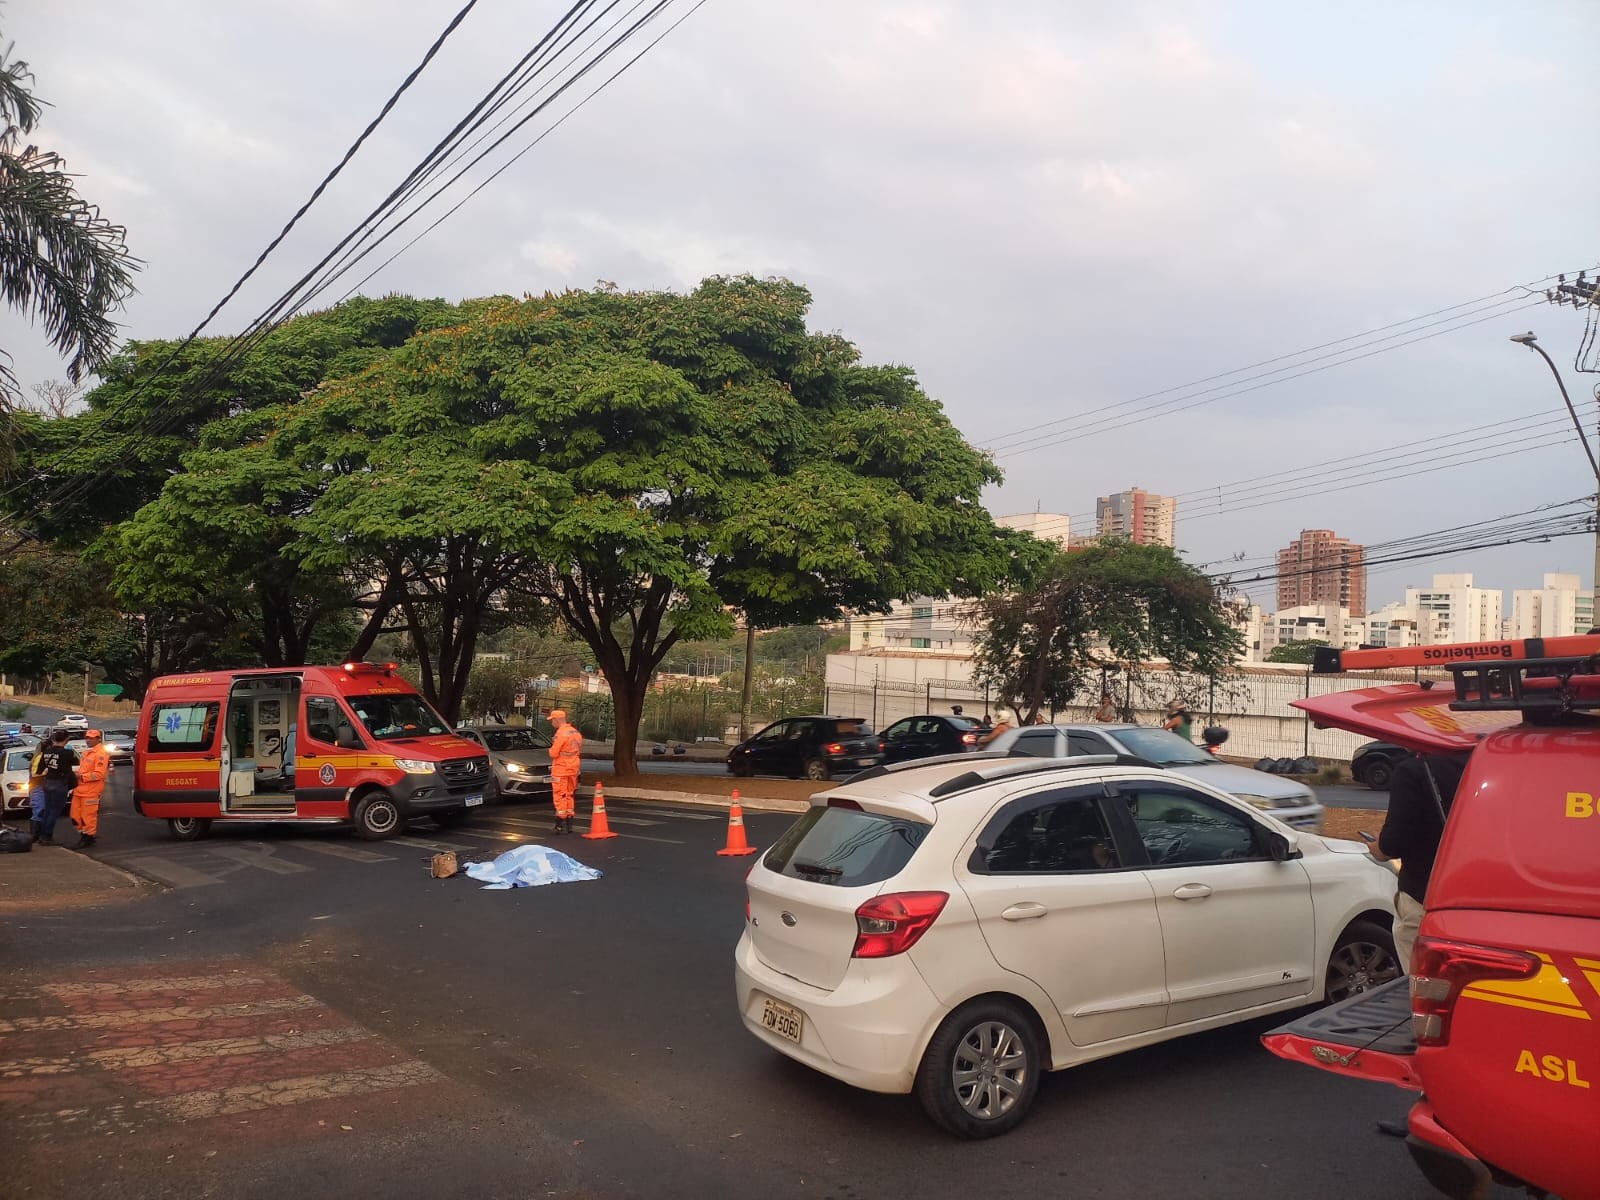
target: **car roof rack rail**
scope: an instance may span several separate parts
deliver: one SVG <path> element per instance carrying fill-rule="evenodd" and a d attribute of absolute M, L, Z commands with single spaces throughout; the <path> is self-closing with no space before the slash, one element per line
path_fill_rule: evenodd
<path fill-rule="evenodd" d="M 936 797 L 975 787 L 992 780 L 1044 771 L 1096 766 L 1129 766 L 1163 770 L 1160 764 L 1139 756 L 1124 754 L 1074 755 L 1063 758 L 1044 758 L 1013 751 L 1008 754 L 976 754 L 965 752 L 928 757 L 874 767 L 851 776 L 844 782 L 853 783 L 867 781 L 929 766 L 980 763 L 985 764 L 936 786 L 929 794 Z"/>
<path fill-rule="evenodd" d="M 1600 710 L 1600 635 L 1578 635 L 1393 649 L 1370 648 L 1347 651 L 1319 647 L 1313 669 L 1318 673 L 1407 666 L 1448 670 L 1453 676 L 1455 698 L 1448 707 L 1458 711 L 1519 711 L 1537 714 L 1561 714 Z"/>
<path fill-rule="evenodd" d="M 997 762 L 961 774 L 930 788 L 928 794 L 931 799 L 939 799 L 997 781 L 1064 769 L 1119 765 L 1123 756 L 1109 755 L 1082 755 L 1065 758 L 1043 758 L 1023 756 L 996 756 Z"/>

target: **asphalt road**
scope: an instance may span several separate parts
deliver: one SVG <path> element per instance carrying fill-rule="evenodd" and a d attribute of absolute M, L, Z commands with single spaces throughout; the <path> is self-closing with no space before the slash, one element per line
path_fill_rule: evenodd
<path fill-rule="evenodd" d="M 985 1144 L 958 1143 L 933 1129 L 909 1098 L 863 1094 L 767 1051 L 743 1031 L 733 1005 L 730 953 L 742 926 L 745 859 L 716 857 L 725 829 L 718 812 L 619 802 L 610 805 L 617 840 L 554 842 L 607 875 L 597 882 L 493 893 L 464 878 L 433 880 L 424 868 L 436 845 L 482 858 L 549 829 L 545 812 L 501 806 L 446 834 L 419 820 L 400 841 L 364 844 L 343 831 L 236 825 L 195 844 L 170 841 L 162 824 L 133 816 L 124 769 L 110 791 L 95 856 L 169 885 L 153 898 L 103 910 L 24 914 L 0 926 L 0 961 L 20 966 L 0 982 L 0 1068 L 27 1059 L 20 1083 L 0 1069 L 0 1107 L 11 1101 L 8 1195 L 96 1197 L 341 1195 L 691 1197 L 751 1195 L 843 1200 L 882 1196 L 1320 1197 L 1421 1200 L 1432 1195 L 1397 1142 L 1372 1132 L 1373 1119 L 1404 1112 L 1404 1094 L 1280 1062 L 1256 1042 L 1277 1020 L 1253 1022 L 1046 1077 L 1034 1115 L 1016 1134 Z M 754 844 L 769 846 L 792 818 L 754 813 L 745 818 Z M 145 1028 L 175 1029 L 192 1041 L 153 1058 Z"/>

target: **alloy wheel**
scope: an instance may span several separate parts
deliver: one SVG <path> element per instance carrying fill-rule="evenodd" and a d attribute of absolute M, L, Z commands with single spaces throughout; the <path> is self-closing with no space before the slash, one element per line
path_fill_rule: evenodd
<path fill-rule="evenodd" d="M 1336 948 L 1329 960 L 1326 992 L 1328 1002 L 1334 1003 L 1365 992 L 1400 977 L 1401 969 L 1393 954 L 1387 947 L 1367 941 L 1350 941 Z"/>
<path fill-rule="evenodd" d="M 1023 1093 L 1031 1067 L 1022 1039 L 1009 1025 L 998 1021 L 985 1021 L 967 1031 L 957 1045 L 952 1061 L 951 1079 L 958 1102 L 967 1113 L 980 1120 L 996 1120 L 1011 1110 Z"/>

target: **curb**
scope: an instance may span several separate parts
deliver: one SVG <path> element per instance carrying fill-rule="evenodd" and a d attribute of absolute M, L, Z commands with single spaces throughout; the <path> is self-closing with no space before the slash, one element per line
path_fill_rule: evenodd
<path fill-rule="evenodd" d="M 641 788 L 605 786 L 605 794 L 610 798 L 728 810 L 732 797 L 717 794 L 695 793 Z M 805 801 L 768 798 L 740 795 L 742 810 L 799 814 L 804 812 L 811 806 Z M 594 790 L 592 786 L 582 786 L 576 793 L 592 798 Z"/>

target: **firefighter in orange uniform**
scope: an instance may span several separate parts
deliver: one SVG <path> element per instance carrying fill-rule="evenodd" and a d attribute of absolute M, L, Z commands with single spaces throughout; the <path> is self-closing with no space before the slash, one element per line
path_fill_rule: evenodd
<path fill-rule="evenodd" d="M 549 753 L 551 760 L 552 789 L 556 818 L 554 833 L 570 833 L 575 815 L 575 793 L 579 775 L 583 740 L 580 731 L 568 722 L 564 710 L 554 709 L 548 716 L 554 731 Z"/>
<path fill-rule="evenodd" d="M 101 730 L 91 729 L 86 732 L 87 749 L 80 762 L 77 784 L 72 792 L 70 818 L 81 834 L 80 849 L 92 846 L 97 838 L 100 801 L 110 772 L 110 755 L 103 743 L 103 736 Z"/>

